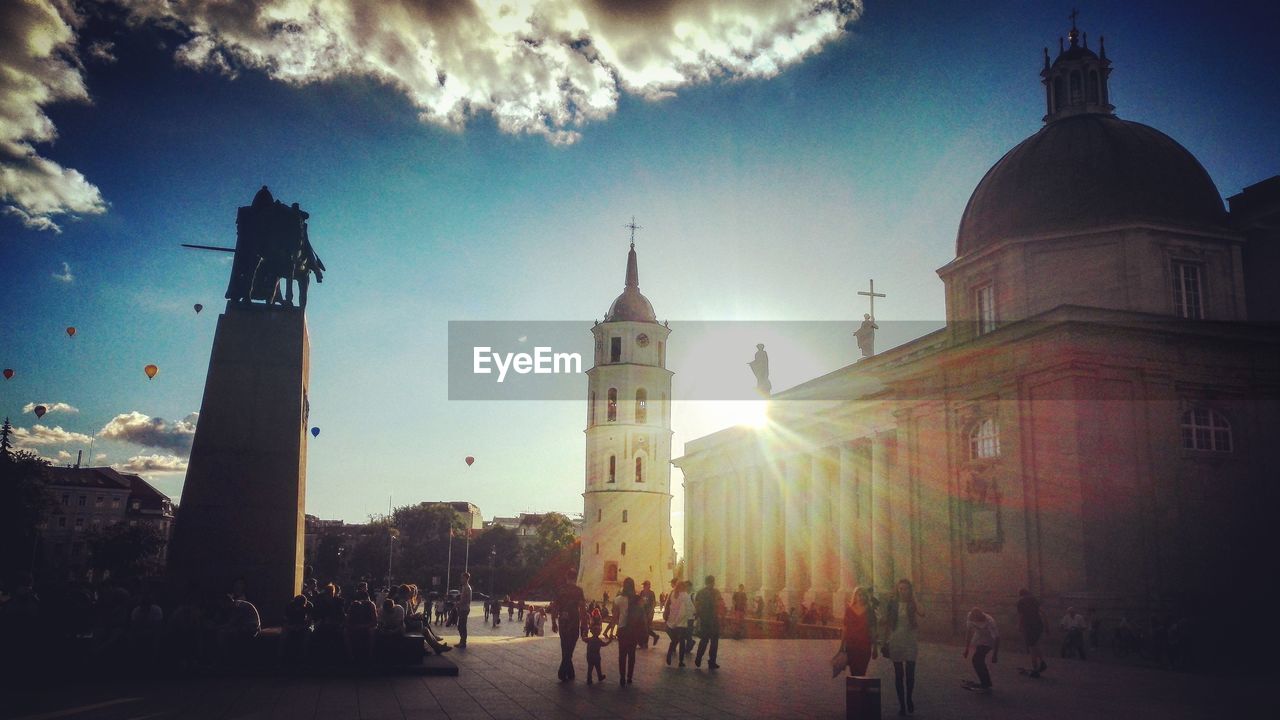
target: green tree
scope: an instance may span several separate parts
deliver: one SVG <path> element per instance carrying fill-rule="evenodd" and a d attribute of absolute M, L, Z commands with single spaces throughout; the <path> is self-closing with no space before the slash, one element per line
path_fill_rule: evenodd
<path fill-rule="evenodd" d="M 117 522 L 93 534 L 89 540 L 92 567 L 97 573 L 108 574 L 113 578 L 126 579 L 158 574 L 162 568 L 161 553 L 165 544 L 164 534 L 153 524 L 144 522 L 132 526 L 123 522 Z"/>
<path fill-rule="evenodd" d="M 544 515 L 536 530 L 534 539 L 525 549 L 526 564 L 529 575 L 527 582 L 530 591 L 546 593 L 551 591 L 562 579 L 566 570 L 578 567 L 580 551 L 575 535 L 572 521 L 564 514 L 552 512 Z"/>
<path fill-rule="evenodd" d="M 480 584 L 476 587 L 487 594 L 491 591 L 499 596 L 518 591 L 527 576 L 522 560 L 518 538 L 512 530 L 499 526 L 493 526 L 480 533 L 471 544 L 472 570 Z"/>
<path fill-rule="evenodd" d="M 0 581 L 6 578 L 13 580 L 26 573 L 35 573 L 34 563 L 37 555 L 38 528 L 45 514 L 52 506 L 45 470 L 49 463 L 32 452 L 23 450 L 12 451 L 10 442 L 11 428 L 7 418 L 0 428 L 0 499 Z"/>

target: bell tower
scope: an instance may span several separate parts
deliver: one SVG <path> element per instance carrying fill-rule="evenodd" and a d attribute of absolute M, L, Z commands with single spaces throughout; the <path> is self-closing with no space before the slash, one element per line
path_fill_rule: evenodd
<path fill-rule="evenodd" d="M 651 581 L 656 592 L 665 588 L 674 570 L 675 553 L 670 523 L 671 511 L 670 474 L 671 445 L 670 412 L 672 372 L 666 368 L 666 349 L 670 328 L 658 322 L 651 304 L 640 291 L 634 233 L 640 227 L 631 222 L 632 241 L 627 259 L 624 289 L 610 307 L 602 322 L 594 324 L 594 365 L 588 372 L 584 514 L 579 581 L 589 600 L 599 599 L 605 591 L 615 597 L 625 577 L 632 576 L 638 589 L 644 580 Z"/>

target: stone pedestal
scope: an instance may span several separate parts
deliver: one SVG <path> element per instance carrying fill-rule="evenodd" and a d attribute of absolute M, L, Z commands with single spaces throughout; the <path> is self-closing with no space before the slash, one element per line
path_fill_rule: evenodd
<path fill-rule="evenodd" d="M 218 321 L 196 434 L 174 528 L 169 558 L 169 574 L 180 593 L 191 583 L 219 592 L 230 591 L 237 578 L 244 581 L 247 598 L 258 607 L 264 626 L 280 624 L 284 606 L 299 592 L 302 578 L 307 437 L 309 348 L 304 311 L 296 308 L 230 305 Z"/>

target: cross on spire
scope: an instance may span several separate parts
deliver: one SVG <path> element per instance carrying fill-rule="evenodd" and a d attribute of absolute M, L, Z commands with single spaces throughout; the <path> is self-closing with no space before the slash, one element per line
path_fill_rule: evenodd
<path fill-rule="evenodd" d="M 874 279 L 869 279 L 870 287 L 869 291 L 858 291 L 856 294 L 869 297 L 870 303 L 870 315 L 874 320 L 874 302 L 877 297 L 883 298 L 887 297 L 884 293 L 875 293 L 874 283 Z"/>
<path fill-rule="evenodd" d="M 634 248 L 635 235 L 635 231 L 643 228 L 635 223 L 635 218 L 633 215 L 630 222 L 622 227 L 630 229 L 630 243 L 632 248 Z"/>
<path fill-rule="evenodd" d="M 1070 13 L 1069 18 L 1072 22 L 1072 30 L 1077 30 L 1077 19 L 1079 14 L 1078 9 L 1073 8 L 1072 12 Z"/>

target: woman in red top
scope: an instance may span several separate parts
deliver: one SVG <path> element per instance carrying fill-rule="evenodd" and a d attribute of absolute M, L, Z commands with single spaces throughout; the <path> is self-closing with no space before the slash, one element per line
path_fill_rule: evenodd
<path fill-rule="evenodd" d="M 862 676 L 866 673 L 870 660 L 877 657 L 876 640 L 876 632 L 877 624 L 874 609 L 868 604 L 865 589 L 858 587 L 853 590 L 851 602 L 845 607 L 843 638 L 845 651 L 849 662 L 849 671 L 852 676 Z"/>

